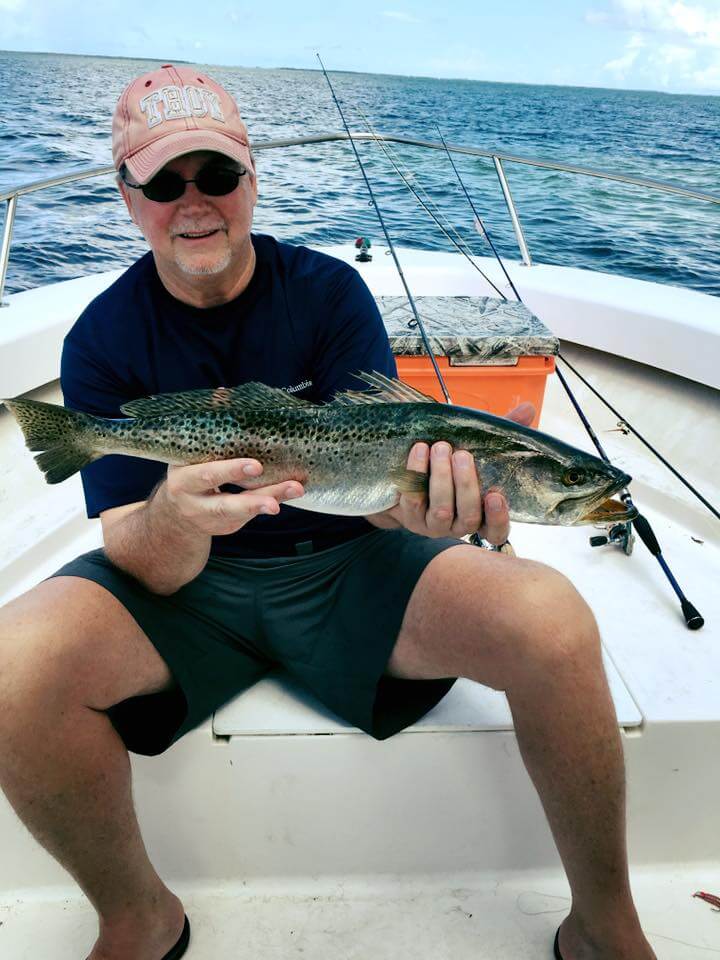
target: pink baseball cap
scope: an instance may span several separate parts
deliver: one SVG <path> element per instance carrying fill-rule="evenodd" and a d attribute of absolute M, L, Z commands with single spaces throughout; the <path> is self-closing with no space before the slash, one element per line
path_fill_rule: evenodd
<path fill-rule="evenodd" d="M 245 168 L 254 169 L 246 127 L 241 118 L 235 99 L 218 83 L 191 66 L 167 65 L 134 79 L 121 94 L 114 113 L 112 127 L 112 153 L 116 170 L 124 163 L 137 184 L 145 184 L 169 161 L 186 153 L 203 150 L 219 152 L 241 163 Z"/>

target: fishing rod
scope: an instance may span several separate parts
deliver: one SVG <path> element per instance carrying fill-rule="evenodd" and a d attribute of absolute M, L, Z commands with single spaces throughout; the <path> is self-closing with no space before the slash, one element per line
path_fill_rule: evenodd
<path fill-rule="evenodd" d="M 704 619 L 684 594 L 663 556 L 657 539 L 648 520 L 638 512 L 634 522 L 635 529 L 648 550 L 656 559 L 679 599 L 686 624 L 689 629 L 695 630 L 704 626 Z M 602 458 L 610 465 L 611 462 L 560 369 L 556 367 L 557 375 L 580 419 Z M 617 525 L 609 531 L 607 538 L 603 537 L 591 538 L 591 546 L 597 546 L 610 542 L 622 542 L 626 553 L 631 543 L 632 521 Z M 646 441 L 633 428 L 632 432 L 641 439 L 650 450 L 683 481 L 686 485 L 716 516 L 720 516 L 717 510 L 701 495 Z M 453 162 L 442 134 L 438 128 L 442 140 L 454 170 L 477 220 L 479 218 L 458 170 Z M 596 391 L 581 377 L 586 384 L 630 429 L 630 424 Z M 630 493 L 626 488 L 620 499 L 631 508 L 637 509 L 634 504 Z M 509 278 L 499 255 L 491 241 L 491 246 L 498 262 Z M 569 366 L 577 376 L 581 375 L 559 354 L 561 360 Z M 513 289 L 522 304 L 522 299 L 513 285 Z"/>
<path fill-rule="evenodd" d="M 558 354 L 563 363 L 581 380 L 590 391 L 602 401 L 628 430 L 641 441 L 661 462 L 669 470 L 705 505 L 710 512 L 720 519 L 720 511 L 715 507 L 666 460 L 630 423 L 624 419 L 620 413 L 594 388 L 562 354 Z"/>
<path fill-rule="evenodd" d="M 376 200 L 370 183 L 329 77 L 319 54 L 316 54 L 329 87 L 334 101 L 340 114 L 342 122 L 360 168 L 387 242 L 407 295 L 416 322 L 420 330 L 426 350 L 431 361 L 447 403 L 452 402 L 425 331 L 395 251 L 395 249 Z M 505 543 L 497 545 L 487 544 L 487 548 L 493 551 L 514 554 L 514 550 L 507 539 Z M 484 542 L 476 532 L 471 538 L 471 542 L 478 546 L 484 546 Z M 457 242 L 450 238 L 457 247 L 461 249 Z M 503 293 L 498 291 L 503 298 L 507 300 Z"/>
<path fill-rule="evenodd" d="M 504 300 L 508 299 L 504 292 L 486 275 L 470 254 L 460 242 L 454 239 L 434 211 L 422 197 L 400 168 L 393 153 L 389 148 L 380 138 L 370 122 L 358 105 L 354 103 L 354 108 L 365 124 L 373 140 L 390 162 L 398 175 L 408 189 L 415 197 L 418 202 L 434 221 L 445 235 L 465 257 L 471 265 L 483 278 L 496 293 Z M 456 238 L 460 238 L 457 232 L 450 223 L 450 227 Z M 423 193 L 428 196 L 427 192 L 423 188 Z"/>
<path fill-rule="evenodd" d="M 686 625 L 693 630 L 700 629 L 704 624 L 704 619 L 684 594 L 663 556 L 657 539 L 648 520 L 639 511 L 635 520 L 627 524 L 620 524 L 616 526 L 631 528 L 633 524 L 636 531 L 649 551 L 658 561 L 680 602 Z M 609 459 L 577 401 L 559 368 L 555 368 L 558 376 L 596 447 L 605 461 L 609 464 Z M 624 536 L 619 530 L 614 538 L 611 530 L 608 537 L 591 538 L 591 546 L 600 546 L 610 541 L 624 539 L 627 545 L 629 530 Z M 631 508 L 635 506 L 627 487 L 620 499 Z M 562 356 L 563 362 L 568 363 Z"/>
<path fill-rule="evenodd" d="M 363 164 L 331 82 L 320 56 L 317 52 L 316 54 L 329 87 L 362 174 L 394 261 L 402 282 L 416 322 L 420 331 L 426 349 L 432 363 L 447 404 L 453 403 L 436 360 L 410 290 L 404 275 L 383 217 L 377 202 Z"/>
<path fill-rule="evenodd" d="M 572 371 L 611 411 L 654 455 L 668 469 L 704 504 L 710 512 L 720 519 L 720 511 L 716 508 L 665 459 L 591 384 L 579 372 L 562 354 L 558 353 L 559 357 Z M 436 125 L 449 160 L 474 214 L 476 220 L 482 227 L 495 256 L 504 272 L 519 302 L 524 303 L 508 274 L 501 258 L 485 229 L 465 185 L 453 160 L 440 128 Z M 597 438 L 575 399 L 567 383 L 558 369 L 558 375 L 583 423 L 596 446 L 601 449 Z M 605 460 L 610 462 L 604 453 Z"/>
<path fill-rule="evenodd" d="M 435 359 L 395 252 L 394 247 L 343 113 L 322 60 L 317 53 L 318 59 L 359 165 L 409 300 L 412 309 L 421 332 L 426 349 L 434 367 L 447 401 L 451 401 Z M 686 624 L 690 629 L 698 629 L 703 626 L 704 620 L 697 610 L 686 598 L 663 557 L 657 540 L 647 519 L 638 513 L 635 522 L 635 527 L 643 542 L 659 563 L 680 601 Z M 560 380 L 598 451 L 607 463 L 611 463 L 585 415 L 560 370 L 555 368 Z M 593 538 L 607 543 L 623 539 L 627 551 L 632 523 L 616 524 L 607 538 Z M 511 284 L 519 302 L 523 303 L 522 299 L 514 286 L 494 245 L 490 240 L 491 247 L 500 266 Z M 479 219 L 455 164 L 451 164 L 462 186 L 475 216 Z M 627 488 L 620 498 L 627 504 L 635 509 L 630 493 Z M 622 538 L 613 532 L 620 527 L 624 528 L 626 534 Z M 462 252 L 462 248 L 453 238 L 449 237 L 455 246 Z M 446 151 L 450 155 L 449 150 L 441 134 Z M 475 534 L 473 542 L 478 543 L 480 539 Z M 615 410 L 618 417 L 627 423 Z M 498 549 L 502 550 L 505 545 L 501 545 Z"/>
<path fill-rule="evenodd" d="M 510 286 L 518 301 L 522 302 L 521 298 L 505 266 L 488 233 L 482 220 L 479 215 L 455 164 L 439 125 L 435 124 L 445 151 L 467 200 L 474 214 L 476 227 L 479 225 L 498 262 L 501 267 Z"/>

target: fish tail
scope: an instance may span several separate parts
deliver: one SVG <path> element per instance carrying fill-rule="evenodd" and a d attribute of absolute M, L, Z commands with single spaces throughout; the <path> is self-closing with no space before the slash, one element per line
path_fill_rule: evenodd
<path fill-rule="evenodd" d="M 23 398 L 3 401 L 17 421 L 23 432 L 28 449 L 32 451 L 45 451 L 35 456 L 35 461 L 43 472 L 48 483 L 53 484 L 62 482 L 102 454 L 95 453 L 86 428 L 93 421 L 89 415 L 70 410 L 61 406 Z"/>

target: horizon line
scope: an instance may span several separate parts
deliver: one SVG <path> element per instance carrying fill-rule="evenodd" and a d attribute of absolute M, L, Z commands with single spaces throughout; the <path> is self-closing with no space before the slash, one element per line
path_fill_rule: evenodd
<path fill-rule="evenodd" d="M 551 87 L 560 89 L 599 90 L 615 93 L 652 93 L 670 96 L 690 96 L 720 98 L 720 89 L 703 91 L 673 91 L 639 87 L 609 87 L 598 84 L 566 84 L 547 82 L 492 80 L 464 77 L 438 77 L 421 74 L 404 74 L 334 68 L 327 72 L 365 76 L 373 76 L 453 82 L 461 82 L 494 85 L 510 85 L 544 87 Z M 169 58 L 112 54 L 95 54 L 58 51 L 0 49 L 0 54 L 5 53 L 33 54 L 43 56 L 63 56 L 133 61 L 162 62 L 217 67 L 223 69 L 266 70 L 281 70 L 323 73 L 319 68 L 310 66 L 304 67 L 278 65 L 274 66 L 249 66 L 241 64 L 225 64 L 183 59 L 178 57 Z"/>

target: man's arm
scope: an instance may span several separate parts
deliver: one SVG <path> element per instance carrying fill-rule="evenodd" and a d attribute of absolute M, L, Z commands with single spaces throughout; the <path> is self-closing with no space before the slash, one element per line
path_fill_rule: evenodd
<path fill-rule="evenodd" d="M 105 552 L 113 564 L 131 575 L 150 591 L 162 595 L 170 595 L 199 574 L 207 562 L 212 538 L 189 526 L 185 526 L 172 516 L 162 489 L 164 482 L 148 501 L 104 511 L 101 515 Z"/>
<path fill-rule="evenodd" d="M 224 484 L 246 485 L 262 473 L 262 466 L 255 460 L 233 459 L 187 466 L 169 466 L 167 479 L 158 485 L 148 500 L 104 511 L 101 516 L 106 553 L 111 562 L 134 577 L 153 593 L 170 595 L 195 578 L 204 568 L 208 559 L 213 535 L 223 535 L 235 532 L 260 513 L 278 514 L 281 501 L 304 495 L 303 486 L 296 481 L 288 481 L 239 493 L 221 493 L 219 487 Z"/>

